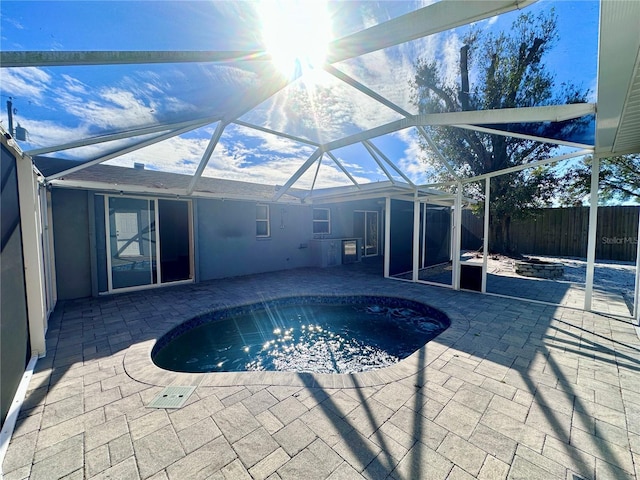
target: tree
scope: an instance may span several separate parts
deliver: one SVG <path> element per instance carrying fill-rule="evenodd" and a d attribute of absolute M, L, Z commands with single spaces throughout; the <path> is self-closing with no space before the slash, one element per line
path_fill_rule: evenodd
<path fill-rule="evenodd" d="M 497 35 L 485 34 L 476 29 L 465 36 L 461 52 L 460 68 L 461 78 L 460 85 L 444 80 L 439 71 L 438 63 L 421 58 L 416 62 L 413 83 L 413 100 L 421 113 L 432 113 L 526 107 L 586 102 L 587 92 L 571 84 L 564 84 L 556 89 L 551 75 L 543 62 L 544 55 L 555 45 L 558 38 L 555 11 L 534 15 L 528 12 L 519 15 L 508 32 Z M 453 167 L 458 177 L 468 178 L 549 157 L 553 148 L 551 144 L 451 127 L 430 127 L 429 132 L 440 151 Z M 490 242 L 492 250 L 504 253 L 512 253 L 510 226 L 513 219 L 530 216 L 551 202 L 556 178 L 551 168 L 535 168 L 492 178 L 491 185 L 490 225 Z M 529 134 L 554 138 L 565 138 L 584 128 L 588 120 L 536 124 L 503 125 L 494 127 Z M 451 181 L 455 179 L 448 170 L 442 167 L 427 143 L 421 140 L 425 160 L 431 168 L 433 181 Z M 468 70 L 475 68 L 476 85 L 470 85 Z M 479 193 L 480 207 L 485 198 Z"/>
<path fill-rule="evenodd" d="M 599 199 L 601 204 L 615 203 L 629 201 L 640 203 L 640 154 L 627 155 L 600 159 L 599 186 Z M 592 156 L 587 156 L 579 165 L 569 169 L 562 177 L 563 197 L 561 202 L 565 205 L 582 205 L 584 201 L 588 201 L 587 197 L 590 193 Z"/>

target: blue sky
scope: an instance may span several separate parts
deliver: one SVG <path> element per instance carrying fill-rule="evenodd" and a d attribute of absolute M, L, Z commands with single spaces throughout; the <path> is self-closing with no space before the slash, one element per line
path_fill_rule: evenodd
<path fill-rule="evenodd" d="M 14 119 L 29 131 L 28 142 L 21 144 L 23 151 L 119 130 L 216 114 L 229 109 L 247 90 L 259 88 L 264 65 L 259 62 L 232 62 L 224 64 L 139 65 L 0 69 L 0 92 L 2 103 L 2 126 L 7 127 L 6 100 L 11 96 L 17 113 Z M 246 2 L 194 1 L 91 2 L 76 1 L 16 2 L 3 0 L 0 6 L 2 50 L 262 50 L 261 23 L 253 4 Z M 303 77 L 240 118 L 245 121 L 316 141 L 332 140 L 398 119 L 399 115 L 324 72 L 310 77 Z M 412 113 L 416 113 L 409 96 L 413 65 L 419 54 L 440 61 L 442 72 L 454 81 L 457 77 L 458 53 L 466 27 L 335 64 L 340 69 Z M 235 125 L 227 127 L 204 175 L 282 185 L 313 151 L 313 147 Z M 526 9 L 535 12 L 555 7 L 558 17 L 560 41 L 546 60 L 558 83 L 572 82 L 595 92 L 597 45 L 598 1 L 541 1 Z M 129 166 L 138 161 L 153 169 L 193 174 L 214 130 L 214 124 L 109 161 L 113 164 Z M 422 5 L 415 2 L 332 2 L 328 5 L 334 39 L 403 14 Z M 424 169 L 414 132 L 402 131 L 372 141 L 416 182 L 424 181 Z M 360 182 L 387 179 L 360 145 L 334 151 Z M 329 186 L 350 182 L 326 156 L 316 186 Z M 70 158 L 92 158 L 114 149 L 116 144 L 70 150 L 57 155 Z M 480 27 L 495 32 L 509 28 L 517 12 L 480 22 Z M 315 171 L 314 167 L 296 186 L 310 185 Z"/>

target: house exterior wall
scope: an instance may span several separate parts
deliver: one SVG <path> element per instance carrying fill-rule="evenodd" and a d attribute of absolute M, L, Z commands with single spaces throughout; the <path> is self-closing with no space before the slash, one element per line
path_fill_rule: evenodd
<path fill-rule="evenodd" d="M 270 236 L 263 238 L 256 235 L 256 201 L 249 201 L 193 198 L 193 219 L 195 274 L 196 281 L 202 281 L 311 266 L 322 266 L 312 249 L 314 239 L 354 238 L 354 211 L 379 211 L 379 237 L 382 241 L 382 213 L 379 199 L 319 205 L 263 203 L 269 206 Z M 55 188 L 52 193 L 53 224 L 59 299 L 80 298 L 107 292 L 107 274 L 104 199 L 103 194 L 91 191 Z M 330 235 L 313 235 L 313 212 L 314 208 L 330 208 L 331 231 Z M 378 253 L 383 251 L 381 244 Z"/>
<path fill-rule="evenodd" d="M 331 238 L 349 238 L 354 237 L 354 211 L 375 211 L 379 212 L 379 237 L 381 241 L 383 237 L 382 232 L 382 206 L 384 203 L 384 199 L 372 199 L 370 200 L 364 200 L 340 203 L 335 203 L 323 205 L 321 204 L 315 205 L 316 208 L 329 208 L 331 211 Z M 381 255 L 383 245 L 379 245 L 379 251 Z"/>
<path fill-rule="evenodd" d="M 197 201 L 197 239 L 196 248 L 198 252 L 199 270 L 199 281 L 310 266 L 311 259 L 308 244 L 312 236 L 312 207 L 304 205 L 269 204 L 270 234 L 269 238 L 257 238 L 256 233 L 256 202 L 201 199 Z"/>
<path fill-rule="evenodd" d="M 55 264 L 58 294 L 58 298 L 63 300 L 87 297 L 92 295 L 92 286 L 88 198 L 86 190 L 54 189 L 52 193 L 52 203 L 54 234 Z"/>

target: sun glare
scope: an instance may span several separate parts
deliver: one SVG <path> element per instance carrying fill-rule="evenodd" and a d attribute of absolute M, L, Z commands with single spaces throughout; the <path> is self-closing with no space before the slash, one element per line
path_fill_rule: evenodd
<path fill-rule="evenodd" d="M 331 25 L 325 1 L 309 0 L 304 1 L 286 0 L 263 0 L 259 6 L 262 25 L 262 36 L 267 50 L 278 69 L 286 76 L 292 77 L 318 67 L 324 63 L 327 52 L 327 46 L 331 38 Z"/>

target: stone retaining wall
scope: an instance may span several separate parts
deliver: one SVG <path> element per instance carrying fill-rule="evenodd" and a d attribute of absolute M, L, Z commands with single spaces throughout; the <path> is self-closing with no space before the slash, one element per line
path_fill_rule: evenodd
<path fill-rule="evenodd" d="M 564 266 L 560 263 L 534 263 L 523 261 L 515 261 L 515 272 L 520 275 L 530 277 L 553 279 L 562 277 L 564 273 Z"/>

